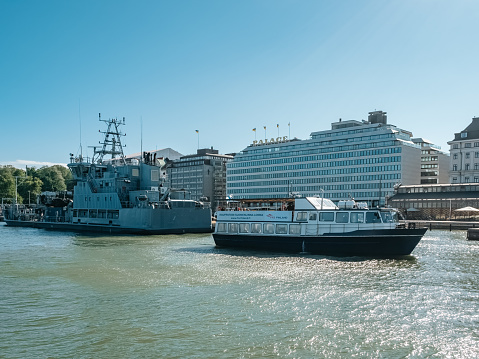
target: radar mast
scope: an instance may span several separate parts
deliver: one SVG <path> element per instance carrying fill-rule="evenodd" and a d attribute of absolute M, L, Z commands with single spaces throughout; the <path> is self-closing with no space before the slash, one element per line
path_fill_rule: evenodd
<path fill-rule="evenodd" d="M 103 142 L 99 142 L 102 146 L 101 148 L 97 147 L 94 147 L 93 163 L 97 163 L 102 164 L 104 155 L 111 155 L 111 160 L 116 160 L 118 155 L 120 160 L 123 165 L 127 164 L 126 163 L 123 148 L 121 141 L 121 137 L 126 135 L 121 132 L 119 127 L 125 125 L 125 116 L 121 121 L 116 118 L 105 120 L 101 119 L 101 113 L 99 113 L 99 121 L 105 122 L 108 126 L 106 131 L 98 130 L 105 135 Z"/>

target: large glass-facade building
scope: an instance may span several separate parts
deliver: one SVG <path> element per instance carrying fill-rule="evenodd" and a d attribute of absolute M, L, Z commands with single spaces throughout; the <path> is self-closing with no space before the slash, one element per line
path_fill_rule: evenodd
<path fill-rule="evenodd" d="M 227 166 L 227 194 L 235 200 L 274 199 L 285 199 L 296 193 L 303 196 L 323 195 L 335 201 L 346 200 L 352 197 L 357 200 L 367 202 L 371 205 L 385 204 L 387 197 L 393 195 L 394 187 L 400 184 L 420 184 L 421 147 L 412 142 L 412 133 L 398 128 L 387 123 L 386 113 L 381 111 L 370 112 L 368 121 L 349 120 L 332 123 L 331 130 L 313 132 L 310 139 L 304 140 L 281 138 L 255 142 L 236 155 Z"/>

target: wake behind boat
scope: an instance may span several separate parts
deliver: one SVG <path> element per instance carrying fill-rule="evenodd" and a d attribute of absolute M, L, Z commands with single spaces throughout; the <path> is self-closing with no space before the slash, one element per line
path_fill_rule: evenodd
<path fill-rule="evenodd" d="M 216 245 L 220 247 L 233 247 L 285 252 L 305 252 L 315 254 L 342 256 L 393 256 L 408 255 L 412 252 L 427 230 L 426 228 L 408 228 L 398 222 L 398 212 L 392 208 L 370 209 L 364 204 L 353 201 L 339 201 L 339 208 L 331 200 L 317 197 L 295 198 L 295 206 L 293 211 L 223 211 L 217 212 L 217 221 L 215 231 L 213 235 Z"/>
<path fill-rule="evenodd" d="M 210 203 L 191 200 L 189 192 L 171 190 L 165 186 L 165 178 L 161 176 L 161 160 L 145 152 L 142 159 L 128 159 L 124 156 L 119 127 L 125 123 L 116 119 L 102 120 L 108 127 L 104 133 L 105 137 L 101 147 L 94 147 L 94 155 L 91 161 L 80 156 L 76 157 L 71 155 L 68 166 L 76 183 L 73 193 L 73 201 L 63 198 L 51 198 L 42 203 L 31 205 L 12 204 L 5 207 L 4 214 L 7 225 L 62 230 L 102 232 L 110 233 L 155 234 L 197 232 L 212 232 Z M 111 159 L 103 158 L 107 155 L 111 155 Z"/>

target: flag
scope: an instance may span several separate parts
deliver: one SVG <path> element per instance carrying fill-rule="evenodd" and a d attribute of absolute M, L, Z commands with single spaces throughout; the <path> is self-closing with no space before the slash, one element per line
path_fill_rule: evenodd
<path fill-rule="evenodd" d="M 289 121 L 288 126 L 290 126 L 290 122 Z"/>
<path fill-rule="evenodd" d="M 277 128 L 279 128 L 279 124 L 277 124 Z"/>
<path fill-rule="evenodd" d="M 253 128 L 252 131 L 256 132 L 256 128 Z"/>
<path fill-rule="evenodd" d="M 199 134 L 199 130 L 195 130 L 197 134 L 198 132 Z"/>
<path fill-rule="evenodd" d="M 266 126 L 264 126 L 265 131 L 266 130 Z"/>

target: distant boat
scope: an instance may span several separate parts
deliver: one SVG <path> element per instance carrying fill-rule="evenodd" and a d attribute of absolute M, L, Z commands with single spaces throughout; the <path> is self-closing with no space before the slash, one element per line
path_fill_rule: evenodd
<path fill-rule="evenodd" d="M 294 211 L 218 211 L 215 231 L 213 235 L 216 245 L 220 247 L 244 248 L 280 252 L 304 252 L 314 254 L 341 256 L 393 256 L 410 255 L 428 229 L 408 227 L 398 222 L 398 213 L 395 209 L 387 208 L 370 209 L 364 204 L 353 201 L 340 201 L 337 207 L 331 200 L 317 197 L 308 197 L 304 198 L 296 198 Z"/>
<path fill-rule="evenodd" d="M 94 155 L 92 160 L 71 154 L 69 168 L 76 183 L 73 192 L 73 200 L 69 200 L 67 195 L 58 196 L 54 193 L 44 193 L 43 202 L 33 205 L 22 205 L 16 204 L 6 205 L 4 212 L 6 224 L 12 226 L 43 228 L 47 229 L 112 233 L 152 234 L 212 232 L 210 203 L 191 200 L 189 192 L 182 190 L 173 190 L 166 187 L 165 178 L 161 176 L 161 167 L 155 156 L 145 152 L 142 159 L 126 159 L 124 155 L 119 127 L 125 123 L 116 119 L 103 120 L 99 119 L 108 125 L 102 146 L 94 149 Z M 103 159 L 107 155 L 111 155 L 111 159 Z"/>

